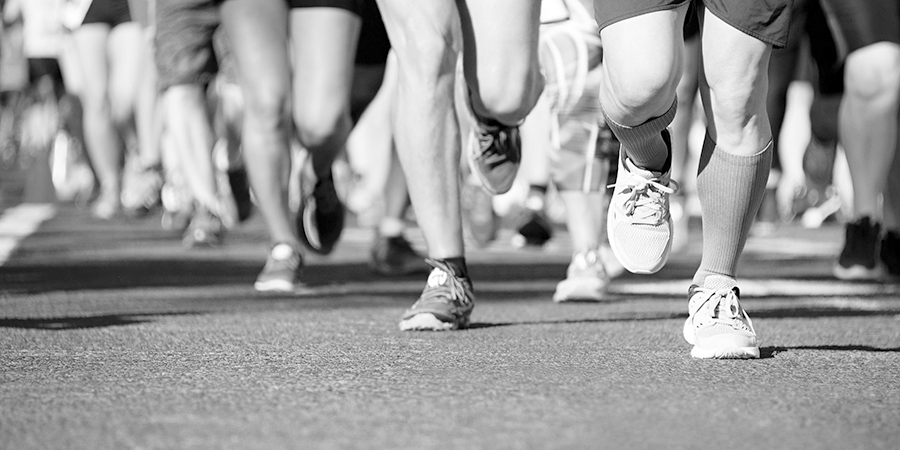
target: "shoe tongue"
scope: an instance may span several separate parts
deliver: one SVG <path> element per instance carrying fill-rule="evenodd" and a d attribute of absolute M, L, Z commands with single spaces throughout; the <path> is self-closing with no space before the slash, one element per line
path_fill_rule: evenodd
<path fill-rule="evenodd" d="M 292 247 L 288 244 L 282 243 L 274 246 L 271 252 L 271 256 L 275 259 L 280 260 L 287 260 L 293 255 L 294 251 Z"/>
<path fill-rule="evenodd" d="M 435 268 L 430 274 L 427 281 L 427 286 L 432 287 L 442 286 L 446 284 L 449 276 L 449 274 L 441 269 Z"/>
<path fill-rule="evenodd" d="M 655 171 L 637 166 L 631 159 L 627 158 L 625 160 L 625 165 L 629 173 L 635 174 L 647 179 L 658 178 L 662 178 L 663 174 L 661 171 Z"/>

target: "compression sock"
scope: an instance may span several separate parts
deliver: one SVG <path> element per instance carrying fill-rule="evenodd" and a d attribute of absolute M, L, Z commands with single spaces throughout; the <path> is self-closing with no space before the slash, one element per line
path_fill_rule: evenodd
<path fill-rule="evenodd" d="M 772 158 L 772 141 L 762 151 L 751 156 L 734 155 L 718 148 L 708 133 L 703 144 L 697 179 L 697 190 L 701 206 L 702 222 L 703 250 L 701 264 L 693 279 L 693 283 L 709 289 L 728 288 L 736 285 L 735 277 L 737 264 L 749 234 L 750 229 L 764 195 Z"/>
<path fill-rule="evenodd" d="M 662 133 L 673 120 L 677 109 L 677 98 L 667 112 L 660 116 L 649 120 L 639 125 L 632 127 L 619 124 L 603 112 L 608 125 L 618 139 L 626 156 L 638 166 L 648 170 L 665 172 L 670 164 L 670 159 L 671 146 L 664 140 Z"/>

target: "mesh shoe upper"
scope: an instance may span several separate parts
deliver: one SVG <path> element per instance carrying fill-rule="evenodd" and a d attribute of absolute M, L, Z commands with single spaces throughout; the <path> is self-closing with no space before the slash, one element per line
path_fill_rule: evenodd
<path fill-rule="evenodd" d="M 472 128 L 469 141 L 467 153 L 471 171 L 476 174 L 482 183 L 482 187 L 490 194 L 495 195 L 507 192 L 511 187 L 515 179 L 521 159 L 521 143 L 518 126 L 507 126 L 499 123 L 493 124 L 475 123 Z"/>
<path fill-rule="evenodd" d="M 469 278 L 455 273 L 452 267 L 445 262 L 427 259 L 426 262 L 433 267 L 427 281 L 426 286 L 418 300 L 403 314 L 400 326 L 401 330 L 432 330 L 437 331 L 468 327 L 470 313 L 474 307 L 474 289 Z"/>
<path fill-rule="evenodd" d="M 302 257 L 297 248 L 287 243 L 276 243 L 270 250 L 265 266 L 258 276 L 254 286 L 257 291 L 274 291 L 285 292 L 294 290 L 296 282 L 299 277 L 303 264 Z"/>
<path fill-rule="evenodd" d="M 559 283 L 553 296 L 553 301 L 557 302 L 574 301 L 597 301 L 602 300 L 609 282 L 609 278 L 605 270 L 598 250 L 594 249 L 575 253 L 567 269 L 567 278 Z"/>
<path fill-rule="evenodd" d="M 677 184 L 669 179 L 669 173 L 654 172 L 642 169 L 622 155 L 615 186 L 608 213 L 608 236 L 610 244 L 616 256 L 626 269 L 634 273 L 653 273 L 659 270 L 667 260 L 672 245 L 672 221 L 669 211 L 669 196 L 677 191 Z"/>
<path fill-rule="evenodd" d="M 371 251 L 370 268 L 377 273 L 385 275 L 403 275 L 422 271 L 426 271 L 428 266 L 424 263 L 424 258 L 415 251 L 407 240 L 402 236 L 390 237 L 378 236 L 376 242 Z"/>
<path fill-rule="evenodd" d="M 881 227 L 879 223 L 871 221 L 869 217 L 863 217 L 854 222 L 847 223 L 845 231 L 845 243 L 842 251 L 834 268 L 834 273 L 837 278 L 847 280 L 860 279 L 877 279 L 883 276 L 883 268 L 879 260 L 879 246 L 881 238 Z"/>
<path fill-rule="evenodd" d="M 738 288 L 707 289 L 694 285 L 689 289 L 689 316 L 684 327 L 684 336 L 688 343 L 693 344 L 692 356 L 699 358 L 755 358 L 759 356 L 757 337 L 751 320 L 740 304 L 739 299 L 740 294 Z"/>

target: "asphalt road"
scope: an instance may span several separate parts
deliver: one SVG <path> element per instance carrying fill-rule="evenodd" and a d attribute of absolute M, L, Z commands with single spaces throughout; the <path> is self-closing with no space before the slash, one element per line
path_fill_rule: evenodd
<path fill-rule="evenodd" d="M 0 449 L 338 448 L 411 449 L 446 448 L 645 448 L 898 449 L 900 438 L 900 284 L 842 283 L 830 278 L 830 267 L 843 238 L 836 225 L 813 231 L 787 225 L 768 236 L 751 238 L 741 264 L 743 301 L 761 337 L 762 359 L 751 361 L 694 361 L 681 335 L 689 280 L 699 261 L 699 233 L 694 229 L 689 252 L 675 256 L 664 270 L 653 276 L 626 275 L 612 282 L 609 302 L 556 305 L 549 300 L 556 283 L 564 276 L 570 250 L 561 234 L 543 251 L 512 249 L 506 236 L 489 248 L 470 251 L 469 258 L 478 297 L 471 330 L 445 333 L 400 333 L 398 317 L 420 292 L 425 276 L 386 278 L 371 275 L 366 266 L 370 232 L 351 228 L 332 257 L 310 259 L 304 276 L 309 288 L 295 295 L 260 295 L 251 286 L 265 259 L 266 239 L 258 217 L 231 233 L 222 249 L 183 251 L 177 237 L 159 228 L 157 219 L 99 222 L 72 206 L 64 206 L 19 244 L 0 268 Z"/>

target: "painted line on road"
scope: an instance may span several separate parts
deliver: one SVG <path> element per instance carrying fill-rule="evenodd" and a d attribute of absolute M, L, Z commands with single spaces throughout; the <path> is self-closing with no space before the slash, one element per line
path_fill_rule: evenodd
<path fill-rule="evenodd" d="M 53 204 L 28 204 L 16 205 L 8 209 L 0 216 L 0 266 L 4 265 L 23 239 L 36 231 L 41 223 L 53 217 L 58 210 Z"/>

